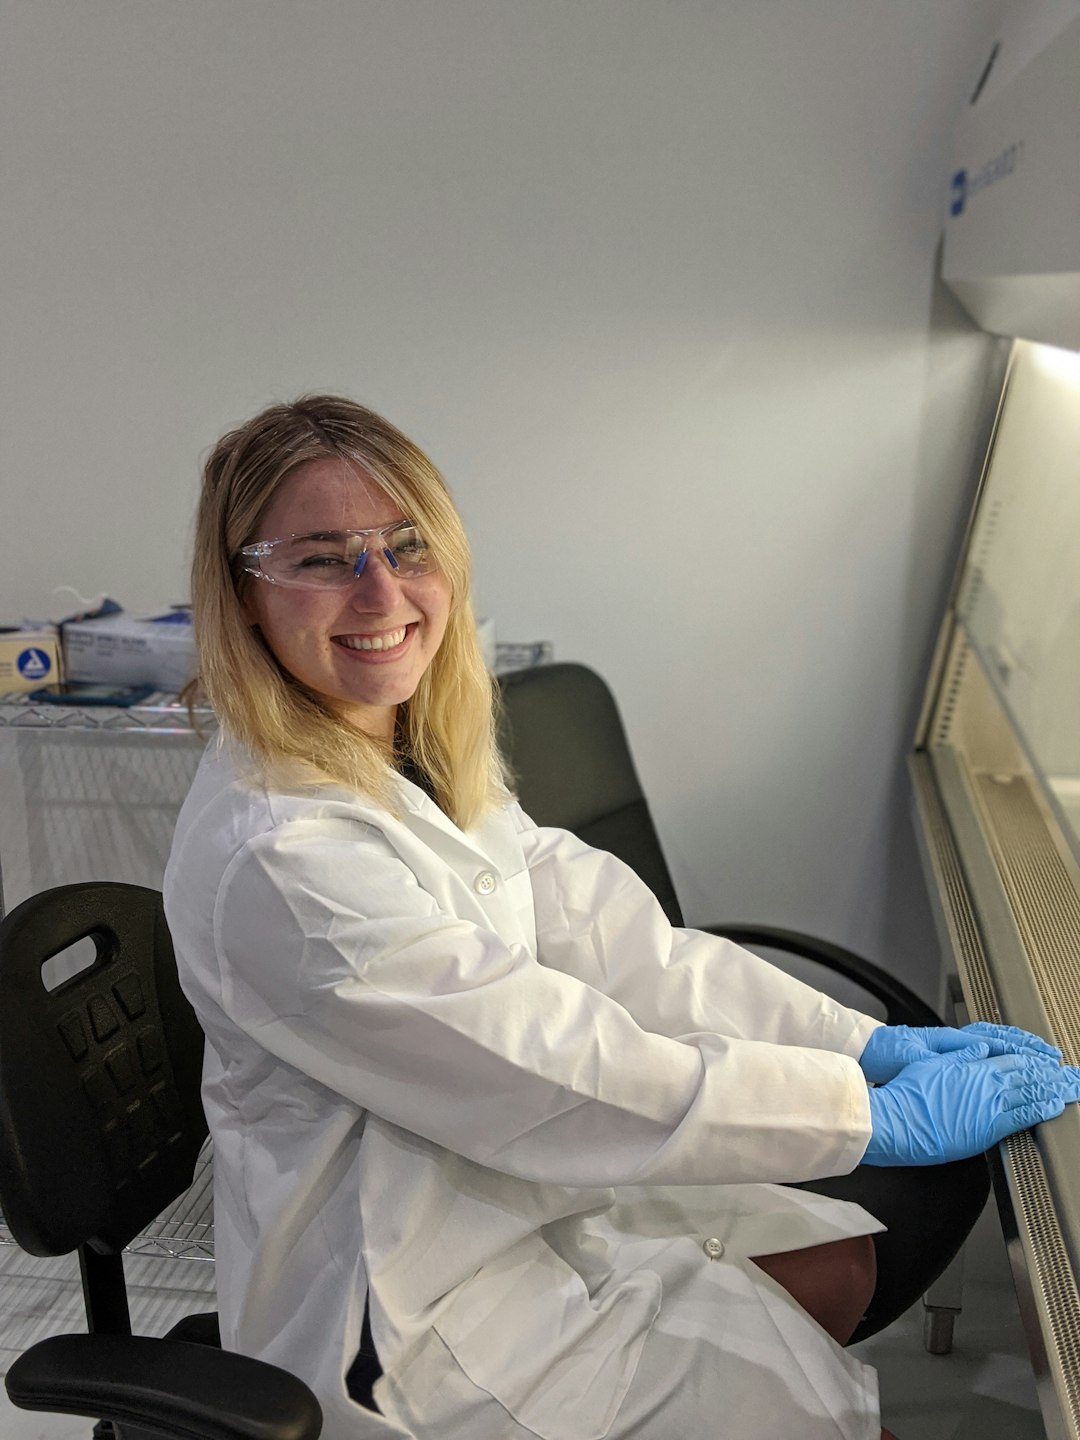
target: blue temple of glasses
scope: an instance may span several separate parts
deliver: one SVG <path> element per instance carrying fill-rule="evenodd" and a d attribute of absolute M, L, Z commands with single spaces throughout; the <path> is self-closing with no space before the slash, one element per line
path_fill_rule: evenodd
<path fill-rule="evenodd" d="M 353 572 L 354 578 L 358 578 L 363 574 L 368 558 L 368 552 L 366 548 L 358 555 Z M 389 566 L 395 570 L 399 568 L 399 564 L 389 548 L 383 547 L 383 553 Z"/>

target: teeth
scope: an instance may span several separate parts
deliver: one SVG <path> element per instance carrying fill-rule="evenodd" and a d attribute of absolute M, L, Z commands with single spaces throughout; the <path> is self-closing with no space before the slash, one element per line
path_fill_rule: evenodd
<path fill-rule="evenodd" d="M 343 636 L 335 637 L 339 643 L 348 648 L 365 651 L 381 651 L 391 649 L 402 643 L 406 634 L 406 626 L 399 629 L 371 637 L 355 636 Z"/>

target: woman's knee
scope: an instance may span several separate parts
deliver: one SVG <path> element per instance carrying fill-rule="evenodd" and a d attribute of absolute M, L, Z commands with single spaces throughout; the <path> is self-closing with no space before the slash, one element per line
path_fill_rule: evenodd
<path fill-rule="evenodd" d="M 876 1255 L 871 1235 L 863 1235 L 797 1250 L 753 1258 L 754 1262 L 778 1283 L 841 1345 L 848 1341 L 868 1307 L 876 1284 Z"/>

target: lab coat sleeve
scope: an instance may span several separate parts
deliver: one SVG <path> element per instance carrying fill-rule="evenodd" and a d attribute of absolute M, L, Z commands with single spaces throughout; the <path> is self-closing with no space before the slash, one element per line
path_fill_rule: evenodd
<path fill-rule="evenodd" d="M 620 1003 L 646 1028 L 672 1037 L 704 1029 L 737 1039 L 821 1048 L 858 1057 L 880 1021 L 844 1006 L 727 939 L 688 929 L 673 928 L 650 890 L 628 866 L 610 854 L 590 847 L 567 831 L 537 827 L 517 809 L 522 842 L 532 882 L 539 958 L 545 965 L 574 976 Z"/>
<path fill-rule="evenodd" d="M 619 1001 L 573 975 L 540 965 L 524 945 L 507 946 L 495 933 L 442 910 L 377 829 L 354 821 L 291 822 L 246 842 L 223 875 L 213 917 L 223 1006 L 230 1019 L 274 1056 L 382 1118 L 479 1163 L 527 1179 L 567 1185 L 727 1182 L 802 1179 L 847 1172 L 858 1162 L 869 1137 L 869 1109 L 862 1074 L 851 1059 L 816 1049 L 783 1047 L 706 1032 L 673 1038 L 644 1029 Z"/>

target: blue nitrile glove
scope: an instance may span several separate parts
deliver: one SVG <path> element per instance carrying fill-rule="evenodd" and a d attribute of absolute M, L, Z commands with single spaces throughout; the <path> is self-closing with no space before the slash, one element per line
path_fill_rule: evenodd
<path fill-rule="evenodd" d="M 1062 1052 L 1037 1036 L 1015 1027 L 976 1022 L 960 1029 L 945 1027 L 882 1026 L 872 1032 L 858 1062 L 868 1080 L 879 1084 L 891 1080 L 908 1064 L 937 1055 L 943 1055 L 966 1049 L 983 1056 L 992 1056 L 1012 1053 L 1041 1055 L 1060 1062 Z"/>
<path fill-rule="evenodd" d="M 1059 1115 L 1067 1103 L 1080 1100 L 1080 1069 L 1059 1065 L 1050 1057 L 1026 1053 L 984 1057 L 971 1050 L 924 1059 L 908 1066 L 889 1083 L 869 1090 L 872 1135 L 862 1163 L 885 1166 L 935 1164 L 980 1154 L 1010 1134 Z"/>

